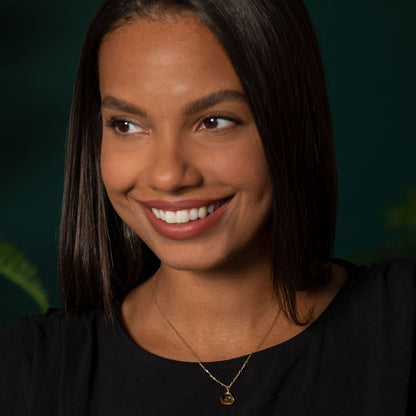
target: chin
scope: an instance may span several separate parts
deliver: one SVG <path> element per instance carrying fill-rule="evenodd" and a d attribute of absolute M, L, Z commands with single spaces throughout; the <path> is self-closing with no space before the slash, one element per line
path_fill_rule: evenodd
<path fill-rule="evenodd" d="M 174 246 L 166 247 L 154 247 L 153 251 L 160 261 L 162 265 L 176 270 L 198 272 L 207 272 L 222 268 L 229 260 L 230 253 L 222 244 L 216 244 L 215 246 L 203 244 L 198 247 L 198 244 L 175 244 Z"/>
<path fill-rule="evenodd" d="M 194 256 L 173 257 L 167 256 L 163 256 L 159 257 L 162 264 L 168 267 L 176 270 L 198 272 L 206 272 L 213 271 L 217 269 L 221 268 L 225 265 L 226 261 L 223 257 L 219 258 L 214 258 L 211 256 L 209 258 L 198 256 L 192 255 Z"/>

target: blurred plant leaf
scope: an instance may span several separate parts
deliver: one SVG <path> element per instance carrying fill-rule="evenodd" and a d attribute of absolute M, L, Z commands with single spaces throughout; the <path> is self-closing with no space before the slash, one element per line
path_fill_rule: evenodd
<path fill-rule="evenodd" d="M 385 224 L 387 229 L 396 229 L 402 227 L 416 227 L 416 190 L 410 188 L 407 192 L 407 196 L 405 200 L 399 202 L 394 206 L 387 210 L 385 216 Z"/>
<path fill-rule="evenodd" d="M 357 253 L 350 257 L 350 260 L 358 264 L 369 265 L 377 261 L 388 258 L 406 257 L 416 262 L 416 189 L 409 189 L 405 198 L 389 208 L 384 212 L 383 221 L 383 225 L 386 230 L 386 242 L 382 245 L 374 250 L 362 253 Z"/>
<path fill-rule="evenodd" d="M 48 310 L 49 304 L 46 292 L 38 275 L 37 269 L 26 259 L 24 255 L 17 250 L 14 246 L 1 240 L 0 241 L 0 275 L 6 278 L 21 288 L 32 298 L 42 311 Z"/>

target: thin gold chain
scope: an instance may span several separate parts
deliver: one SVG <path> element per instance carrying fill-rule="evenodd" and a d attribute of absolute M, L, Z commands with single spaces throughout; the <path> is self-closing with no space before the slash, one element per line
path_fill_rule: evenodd
<path fill-rule="evenodd" d="M 219 380 L 202 364 L 201 360 L 195 351 L 191 347 L 188 343 L 178 331 L 162 310 L 157 300 L 156 295 L 156 274 L 153 281 L 152 295 L 154 303 L 162 316 L 166 321 L 179 338 L 184 344 L 194 357 L 199 365 L 209 376 L 213 380 L 217 383 L 225 388 L 228 393 L 232 386 L 236 381 L 246 366 L 251 357 L 253 353 L 258 351 L 270 333 L 276 322 L 280 314 L 281 309 L 279 309 L 272 323 L 264 335 L 254 351 L 249 354 L 246 358 L 242 366 L 234 377 L 232 381 L 227 385 Z"/>

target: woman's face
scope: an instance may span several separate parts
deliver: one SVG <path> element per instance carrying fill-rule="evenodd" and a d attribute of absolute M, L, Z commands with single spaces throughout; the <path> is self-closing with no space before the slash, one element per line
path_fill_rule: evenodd
<path fill-rule="evenodd" d="M 223 48 L 212 34 L 192 14 L 168 18 L 163 21 L 137 20 L 120 27 L 104 39 L 99 53 L 99 76 L 102 101 L 103 131 L 101 158 L 102 175 L 109 199 L 118 214 L 156 254 L 164 265 L 183 270 L 208 270 L 225 266 L 236 259 L 255 260 L 265 256 L 272 196 L 266 161 L 260 138 L 241 84 Z"/>

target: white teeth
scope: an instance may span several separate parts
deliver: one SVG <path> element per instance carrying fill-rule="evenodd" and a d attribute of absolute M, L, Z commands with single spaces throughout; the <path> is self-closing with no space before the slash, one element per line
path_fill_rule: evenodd
<path fill-rule="evenodd" d="M 165 220 L 168 223 L 172 223 L 170 224 L 176 223 L 176 216 L 175 212 L 170 211 L 166 211 Z"/>
<path fill-rule="evenodd" d="M 190 210 L 189 217 L 190 220 L 194 220 L 198 219 L 198 209 L 196 208 L 194 208 Z"/>
<path fill-rule="evenodd" d="M 201 217 L 201 219 L 206 217 L 207 215 L 207 209 L 206 207 L 203 207 L 199 208 L 198 215 L 200 219 Z"/>
<path fill-rule="evenodd" d="M 189 222 L 189 214 L 187 210 L 179 210 L 181 211 L 177 211 L 176 216 L 176 222 L 179 223 L 185 223 Z"/>
<path fill-rule="evenodd" d="M 156 218 L 160 219 L 160 215 L 159 210 L 158 210 L 154 208 L 151 209 L 153 213 L 156 217 Z"/>
<path fill-rule="evenodd" d="M 217 209 L 223 204 L 218 202 L 209 206 L 205 206 L 198 208 L 193 208 L 189 210 L 179 210 L 175 212 L 171 211 L 164 211 L 160 209 L 152 208 L 150 209 L 155 217 L 170 224 L 184 224 L 190 221 L 194 221 L 198 219 L 202 219 L 213 213 Z"/>

